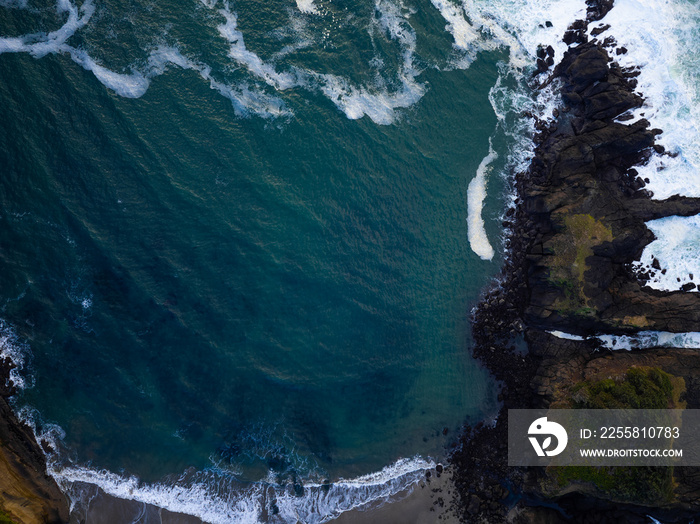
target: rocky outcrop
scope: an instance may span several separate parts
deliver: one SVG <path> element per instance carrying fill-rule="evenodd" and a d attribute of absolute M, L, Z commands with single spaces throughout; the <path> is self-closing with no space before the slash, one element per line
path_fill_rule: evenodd
<path fill-rule="evenodd" d="M 0 361 L 0 440 L 0 516 L 20 524 L 67 523 L 69 518 L 69 510 L 67 500 L 53 479 L 47 474 L 45 457 L 30 427 L 19 421 L 8 403 L 8 399 L 14 392 L 9 380 L 9 375 L 12 365 L 8 360 Z"/>
<path fill-rule="evenodd" d="M 517 202 L 506 218 L 512 232 L 507 240 L 508 256 L 499 281 L 485 293 L 473 314 L 474 354 L 500 382 L 502 409 L 493 424 L 466 428 L 452 457 L 458 502 L 464 521 L 535 523 L 548 522 L 649 522 L 648 514 L 664 522 L 689 522 L 700 510 L 700 468 L 676 468 L 673 472 L 673 497 L 661 503 L 648 498 L 622 499 L 574 481 L 557 492 L 546 491 L 547 472 L 537 468 L 507 467 L 507 409 L 572 406 L 572 386 L 611 377 L 621 379 L 630 368 L 659 370 L 679 382 L 678 403 L 700 409 L 700 350 L 655 349 L 616 353 L 601 349 L 594 339 L 564 340 L 547 333 L 556 330 L 589 337 L 602 333 L 619 334 L 650 330 L 681 332 L 700 331 L 700 293 L 661 292 L 645 286 L 645 275 L 633 273 L 631 265 L 654 238 L 645 221 L 672 215 L 690 216 L 700 213 L 700 199 L 676 196 L 662 201 L 653 201 L 635 167 L 648 161 L 652 153 L 666 154 L 654 139 L 662 130 L 652 129 L 644 118 L 635 121 L 631 111 L 644 105 L 642 96 L 635 92 L 637 71 L 621 69 L 613 57 L 624 52 L 611 40 L 588 39 L 603 30 L 588 32 L 589 23 L 600 19 L 612 6 L 612 1 L 589 1 L 588 18 L 573 23 L 563 40 L 572 46 L 542 85 L 551 85 L 561 93 L 561 105 L 550 119 L 537 120 L 536 151 L 528 172 L 516 175 Z M 539 73 L 547 70 L 546 51 L 537 64 Z"/>
<path fill-rule="evenodd" d="M 647 160 L 654 149 L 654 137 L 661 131 L 651 129 L 645 119 L 630 123 L 623 121 L 632 109 L 639 108 L 644 100 L 634 92 L 634 71 L 624 71 L 613 62 L 606 49 L 596 41 L 581 45 L 567 54 L 554 71 L 552 78 L 561 83 L 563 106 L 559 117 L 546 127 L 536 139 L 539 144 L 528 175 L 523 182 L 522 205 L 532 224 L 528 233 L 532 240 L 526 251 L 530 295 L 525 313 L 527 324 L 533 328 L 558 329 L 578 334 L 631 332 L 641 329 L 671 331 L 700 331 L 700 294 L 662 293 L 644 286 L 644 282 L 631 273 L 630 266 L 654 238 L 644 221 L 671 215 L 692 215 L 700 213 L 700 199 L 676 196 L 664 201 L 652 200 L 634 166 Z"/>

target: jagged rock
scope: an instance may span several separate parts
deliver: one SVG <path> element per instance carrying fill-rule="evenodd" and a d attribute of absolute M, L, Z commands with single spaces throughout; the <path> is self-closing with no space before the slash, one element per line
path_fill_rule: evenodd
<path fill-rule="evenodd" d="M 596 43 L 587 43 L 569 51 L 554 72 L 563 82 L 563 98 L 572 108 L 572 114 L 567 116 L 570 127 L 558 126 L 554 133 L 545 128 L 530 169 L 530 176 L 523 189 L 523 208 L 535 221 L 531 229 L 549 234 L 545 244 L 533 243 L 527 247 L 526 260 L 528 265 L 530 300 L 525 313 L 530 324 L 544 329 L 568 329 L 576 334 L 593 331 L 622 332 L 640 328 L 640 322 L 650 329 L 700 329 L 700 299 L 680 293 L 654 294 L 637 279 L 630 280 L 627 266 L 640 256 L 643 247 L 655 239 L 643 222 L 664 216 L 675 215 L 689 216 L 700 212 L 700 199 L 675 196 L 664 201 L 652 201 L 644 188 L 645 183 L 631 166 L 649 159 L 658 130 L 649 128 L 649 122 L 643 119 L 631 124 L 615 121 L 616 115 L 642 105 L 642 98 L 634 92 L 621 69 L 609 66 L 608 53 Z M 598 231 L 609 231 L 610 240 L 593 237 L 591 241 L 577 240 L 576 235 L 588 235 L 586 231 L 574 231 L 566 221 L 579 218 Z M 574 255 L 568 245 L 586 243 L 580 255 Z M 673 314 L 689 309 L 674 321 Z"/>
<path fill-rule="evenodd" d="M 590 31 L 591 36 L 597 36 L 610 28 L 610 24 L 606 24 L 598 27 L 594 28 Z"/>
<path fill-rule="evenodd" d="M 635 166 L 647 161 L 652 153 L 663 154 L 653 141 L 661 130 L 651 129 L 645 119 L 629 124 L 618 116 L 642 105 L 643 99 L 634 92 L 637 69 L 622 69 L 612 61 L 603 44 L 585 41 L 586 24 L 600 18 L 613 6 L 611 1 L 588 1 L 587 21 L 578 21 L 570 27 L 565 40 L 585 42 L 568 50 L 543 86 L 558 78 L 567 110 L 555 115 L 553 124 L 537 122 L 536 148 L 529 170 L 515 177 L 518 194 L 515 208 L 507 213 L 512 232 L 507 241 L 509 252 L 498 287 L 488 291 L 473 313 L 474 353 L 502 384 L 499 398 L 504 403 L 495 425 L 467 428 L 452 459 L 455 481 L 467 521 L 536 523 L 565 522 L 648 522 L 647 514 L 666 522 L 684 522 L 700 511 L 700 468 L 689 468 L 677 477 L 676 502 L 663 508 L 652 508 L 645 500 L 623 505 L 605 500 L 605 494 L 589 495 L 575 489 L 553 501 L 540 492 L 543 470 L 506 467 L 507 409 L 549 407 L 566 387 L 593 373 L 607 373 L 634 365 L 657 367 L 685 380 L 687 406 L 700 408 L 700 353 L 696 350 L 657 350 L 642 352 L 594 352 L 598 344 L 593 340 L 563 340 L 547 333 L 556 330 L 587 336 L 597 333 L 633 333 L 642 330 L 673 331 L 700 331 L 700 293 L 664 292 L 645 286 L 650 275 L 632 275 L 630 265 L 655 238 L 644 222 L 670 215 L 688 216 L 700 213 L 700 199 L 675 196 L 663 201 L 652 200 Z M 496 491 L 484 486 L 495 483 L 506 485 L 521 497 L 514 509 L 491 504 Z M 525 354 L 515 352 L 512 338 L 523 332 L 529 351 Z M 653 270 L 666 273 L 658 260 L 652 261 Z M 696 288 L 690 281 L 682 287 L 686 291 Z"/>
<path fill-rule="evenodd" d="M 575 58 L 571 63 L 566 70 L 566 74 L 575 91 L 580 92 L 594 82 L 606 79 L 608 74 L 607 59 L 607 54 L 601 49 L 596 46 L 587 48 L 583 53 L 577 53 Z"/>

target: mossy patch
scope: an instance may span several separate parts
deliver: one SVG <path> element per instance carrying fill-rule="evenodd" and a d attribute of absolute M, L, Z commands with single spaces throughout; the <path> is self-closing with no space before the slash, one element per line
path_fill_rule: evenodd
<path fill-rule="evenodd" d="M 556 286 L 561 289 L 565 298 L 558 301 L 555 305 L 561 311 L 585 316 L 595 313 L 589 307 L 588 300 L 584 292 L 585 274 L 590 268 L 586 263 L 587 258 L 593 254 L 593 247 L 613 240 L 612 230 L 601 221 L 595 219 L 591 214 L 572 214 L 564 217 L 560 224 L 562 228 L 548 243 L 546 247 L 551 251 L 552 255 L 549 265 L 550 269 L 550 281 Z"/>
<path fill-rule="evenodd" d="M 686 388 L 684 378 L 671 375 L 656 367 L 634 367 L 627 370 L 620 376 L 598 380 L 579 382 L 570 387 L 558 390 L 558 400 L 551 405 L 561 408 L 611 409 L 684 409 L 686 404 L 680 400 Z M 613 467 L 570 466 L 566 467 L 551 467 L 547 469 L 549 479 L 545 490 L 553 496 L 564 491 L 569 491 L 574 484 L 577 490 L 602 494 L 608 499 L 623 502 L 635 502 L 649 504 L 659 504 L 672 501 L 674 488 L 673 467 Z"/>
<path fill-rule="evenodd" d="M 604 409 L 660 409 L 684 407 L 680 405 L 680 396 L 685 389 L 685 380 L 681 377 L 675 377 L 657 368 L 634 367 L 628 370 L 623 377 L 609 378 L 593 382 L 582 382 L 575 385 L 571 390 L 571 403 L 573 408 Z"/>
<path fill-rule="evenodd" d="M 645 328 L 649 327 L 650 324 L 646 316 L 625 316 L 622 320 L 621 324 L 625 326 L 631 327 L 639 329 Z"/>
<path fill-rule="evenodd" d="M 0 524 L 18 524 L 18 521 L 14 520 L 9 514 L 1 510 L 0 511 Z"/>

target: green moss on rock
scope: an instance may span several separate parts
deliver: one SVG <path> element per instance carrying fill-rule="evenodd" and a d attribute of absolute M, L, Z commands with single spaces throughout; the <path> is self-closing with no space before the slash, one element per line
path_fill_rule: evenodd
<path fill-rule="evenodd" d="M 685 403 L 679 400 L 686 387 L 683 378 L 671 375 L 656 367 L 632 367 L 617 377 L 579 382 L 566 391 L 558 403 L 560 407 L 595 409 L 646 409 L 685 408 Z M 545 484 L 545 492 L 553 496 L 574 490 L 595 493 L 609 500 L 647 504 L 663 504 L 673 500 L 674 480 L 672 467 L 613 467 L 570 466 L 548 468 L 548 480 Z"/>
<path fill-rule="evenodd" d="M 612 230 L 601 221 L 595 219 L 591 214 L 573 214 L 560 219 L 561 230 L 550 240 L 546 247 L 552 255 L 549 265 L 550 271 L 550 281 L 562 290 L 564 297 L 557 302 L 556 307 L 563 312 L 577 314 L 588 314 L 588 299 L 584 293 L 585 273 L 589 268 L 585 260 L 593 254 L 593 247 L 613 240 Z"/>
<path fill-rule="evenodd" d="M 606 409 L 663 409 L 675 406 L 678 395 L 674 395 L 674 377 L 657 368 L 630 368 L 623 377 L 616 379 L 610 378 L 592 382 L 583 382 L 576 385 L 572 390 L 572 403 L 575 408 Z"/>
<path fill-rule="evenodd" d="M 18 524 L 18 522 L 13 519 L 9 514 L 5 512 L 0 510 L 0 524 Z"/>

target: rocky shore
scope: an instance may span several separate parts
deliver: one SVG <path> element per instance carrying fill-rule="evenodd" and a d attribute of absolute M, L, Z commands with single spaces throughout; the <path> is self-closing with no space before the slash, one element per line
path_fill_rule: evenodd
<path fill-rule="evenodd" d="M 45 456 L 35 438 L 31 428 L 17 418 L 7 400 L 15 393 L 9 375 L 14 365 L 6 358 L 0 362 L 0 523 L 35 524 L 56 524 L 68 522 L 69 516 L 68 501 L 55 482 L 47 473 Z"/>
<path fill-rule="evenodd" d="M 595 398 L 596 385 L 605 378 L 622 385 L 632 369 L 646 382 L 660 377 L 669 384 L 666 397 L 640 398 L 640 402 L 665 407 L 700 408 L 700 353 L 691 349 L 652 349 L 618 352 L 603 350 L 595 339 L 569 340 L 550 335 L 551 330 L 587 337 L 603 334 L 628 334 L 646 330 L 679 332 L 700 331 L 700 293 L 661 292 L 645 286 L 645 275 L 633 272 L 632 264 L 654 238 L 644 221 L 672 215 L 690 216 L 700 213 L 700 199 L 676 197 L 656 202 L 634 167 L 647 162 L 652 153 L 667 154 L 654 140 L 663 131 L 651 128 L 646 119 L 635 120 L 630 111 L 643 106 L 643 96 L 635 91 L 639 71 L 619 67 L 614 58 L 628 51 L 611 40 L 595 38 L 606 29 L 599 22 L 612 7 L 612 2 L 590 0 L 586 18 L 573 23 L 563 38 L 570 48 L 553 69 L 552 49 L 541 49 L 536 80 L 556 88 L 562 100 L 552 117 L 536 121 L 535 155 L 527 172 L 516 175 L 517 201 L 506 217 L 508 257 L 499 280 L 485 294 L 473 313 L 474 356 L 488 368 L 501 385 L 502 410 L 494 424 L 466 428 L 452 456 L 458 507 L 465 522 L 553 523 L 558 522 L 650 522 L 648 515 L 665 522 L 688 522 L 700 512 L 700 468 L 671 468 L 632 473 L 631 487 L 620 481 L 608 490 L 600 478 L 590 475 L 562 475 L 544 468 L 508 468 L 507 463 L 507 410 L 515 408 L 579 407 L 610 407 L 610 399 Z"/>

